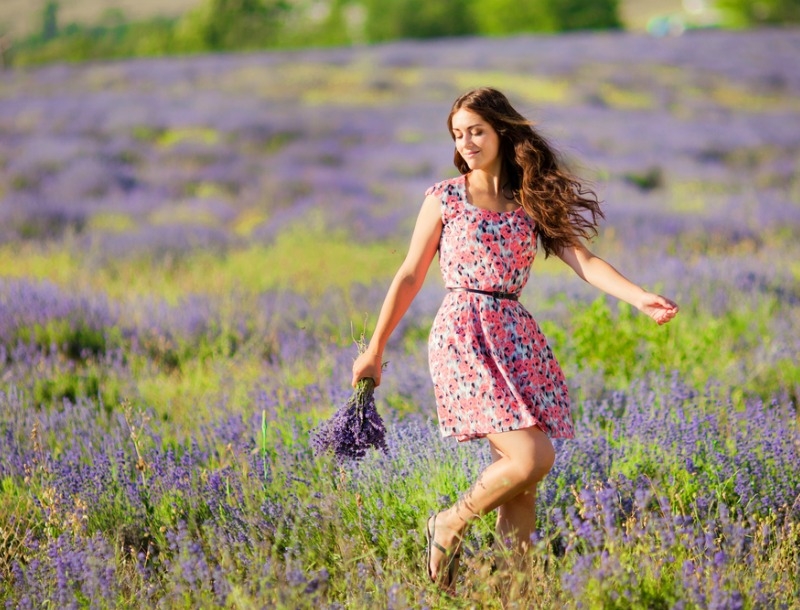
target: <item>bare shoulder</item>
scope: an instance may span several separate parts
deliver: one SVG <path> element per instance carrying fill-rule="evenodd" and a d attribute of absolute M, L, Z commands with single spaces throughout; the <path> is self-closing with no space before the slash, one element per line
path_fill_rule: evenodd
<path fill-rule="evenodd" d="M 441 196 L 435 193 L 428 193 L 424 199 L 419 214 L 420 218 L 424 218 L 441 221 L 442 215 Z"/>
<path fill-rule="evenodd" d="M 442 180 L 429 187 L 426 192 L 426 196 L 433 195 L 440 198 L 445 192 L 449 193 L 461 183 L 464 181 L 464 176 L 458 176 L 456 177 Z"/>

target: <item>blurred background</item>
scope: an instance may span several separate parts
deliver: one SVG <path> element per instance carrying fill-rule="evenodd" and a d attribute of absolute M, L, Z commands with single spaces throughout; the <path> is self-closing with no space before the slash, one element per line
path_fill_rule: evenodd
<path fill-rule="evenodd" d="M 479 35 L 498 36 L 528 32 L 549 32 L 619 29 L 648 32 L 656 36 L 679 35 L 693 28 L 738 28 L 800 22 L 800 0 L 528 0 L 522 3 L 512 0 L 312 0 L 98 0 L 4 0 L 0 5 L 0 49 L 5 67 L 37 64 L 54 60 L 76 61 L 112 57 L 150 56 L 224 50 L 352 45 L 400 39 Z"/>

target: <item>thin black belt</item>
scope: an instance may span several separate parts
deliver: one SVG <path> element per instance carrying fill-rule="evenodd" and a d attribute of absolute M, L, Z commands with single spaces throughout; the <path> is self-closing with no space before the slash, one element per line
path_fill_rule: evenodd
<path fill-rule="evenodd" d="M 463 287 L 455 287 L 447 289 L 454 292 L 469 292 L 487 295 L 497 299 L 505 299 L 517 301 L 518 299 L 518 294 L 514 293 L 497 291 L 488 291 Z"/>

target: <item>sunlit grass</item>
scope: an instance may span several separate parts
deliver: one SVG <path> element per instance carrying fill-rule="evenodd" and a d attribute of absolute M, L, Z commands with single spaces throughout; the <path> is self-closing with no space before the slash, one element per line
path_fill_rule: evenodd
<path fill-rule="evenodd" d="M 122 233 L 134 229 L 137 224 L 133 218 L 126 214 L 111 212 L 98 212 L 90 217 L 87 222 L 87 228 L 92 231 L 105 231 L 115 233 Z"/>
<path fill-rule="evenodd" d="M 397 245 L 378 243 L 357 243 L 342 234 L 316 233 L 300 227 L 281 233 L 270 246 L 255 246 L 232 252 L 220 257 L 207 253 L 191 254 L 177 273 L 154 279 L 168 284 L 175 281 L 186 286 L 187 290 L 205 284 L 209 291 L 218 292 L 226 290 L 242 289 L 247 292 L 262 292 L 273 289 L 288 289 L 311 296 L 320 296 L 329 288 L 346 288 L 355 282 L 366 284 L 391 276 L 401 261 L 405 251 Z"/>
<path fill-rule="evenodd" d="M 422 73 L 421 68 L 376 66 L 373 60 L 366 58 L 344 65 L 317 62 L 287 63 L 266 68 L 255 66 L 243 66 L 222 75 L 214 82 L 205 81 L 200 84 L 204 87 L 223 88 L 229 91 L 241 91 L 249 95 L 255 94 L 264 99 L 298 101 L 312 106 L 322 104 L 368 106 L 397 102 L 399 93 L 418 86 Z"/>
<path fill-rule="evenodd" d="M 232 225 L 233 232 L 241 236 L 247 236 L 251 234 L 253 230 L 265 222 L 268 218 L 268 214 L 261 209 L 248 208 L 240 213 L 235 219 Z"/>
<path fill-rule="evenodd" d="M 340 66 L 320 63 L 289 64 L 276 66 L 270 74 L 260 68 L 249 66 L 243 67 L 222 77 L 227 87 L 251 87 L 252 82 L 276 81 L 281 83 L 281 87 L 268 87 L 258 91 L 260 96 L 270 99 L 300 99 L 308 105 L 332 104 L 357 105 L 394 104 L 405 95 L 410 95 L 421 86 L 423 80 L 451 82 L 459 89 L 463 90 L 477 86 L 493 86 L 533 103 L 560 103 L 569 101 L 571 89 L 569 80 L 550 78 L 528 74 L 515 74 L 493 70 L 439 70 L 434 68 L 382 66 L 378 70 L 370 59 Z"/>
<path fill-rule="evenodd" d="M 537 254 L 533 265 L 531 274 L 542 274 L 567 276 L 572 273 L 572 270 L 563 263 L 559 258 L 554 255 L 545 258 L 544 252 L 542 251 Z"/>
<path fill-rule="evenodd" d="M 211 146 L 218 143 L 221 137 L 219 132 L 211 128 L 198 126 L 192 127 L 168 129 L 161 133 L 155 143 L 162 147 L 169 148 L 181 143 L 188 142 L 195 142 Z"/>
<path fill-rule="evenodd" d="M 36 280 L 42 280 L 46 279 L 62 285 L 68 285 L 76 280 L 80 272 L 80 265 L 73 255 L 59 248 L 47 247 L 40 247 L 30 243 L 26 244 L 8 244 L 0 247 L 0 277 L 17 278 L 28 278 Z"/>
<path fill-rule="evenodd" d="M 253 402 L 252 389 L 264 374 L 264 364 L 257 358 L 232 358 L 220 356 L 209 360 L 194 359 L 186 360 L 180 370 L 166 371 L 141 372 L 137 378 L 135 391 L 142 401 L 161 417 L 172 422 L 181 429 L 192 429 L 218 415 L 214 407 L 224 400 L 228 409 L 244 413 Z"/>
<path fill-rule="evenodd" d="M 644 110 L 653 108 L 655 104 L 654 96 L 646 91 L 620 87 L 607 82 L 600 84 L 598 94 L 605 103 L 610 107 L 624 110 Z"/>
<path fill-rule="evenodd" d="M 304 88 L 300 98 L 309 105 L 327 104 L 353 106 L 383 104 L 397 102 L 399 92 L 407 91 L 418 84 L 423 73 L 420 68 L 391 68 L 383 67 L 378 71 L 372 62 L 366 58 L 362 61 L 346 66 L 319 66 L 325 76 L 318 76 L 318 86 Z M 292 78 L 298 78 L 297 74 Z"/>
<path fill-rule="evenodd" d="M 112 298 L 122 300 L 157 295 L 173 305 L 190 294 L 258 294 L 271 290 L 290 290 L 313 298 L 322 296 L 328 289 L 346 289 L 354 283 L 369 284 L 390 278 L 396 270 L 405 254 L 405 243 L 357 242 L 340 233 L 330 233 L 303 225 L 283 231 L 270 245 L 252 245 L 222 253 L 200 250 L 154 260 L 149 257 L 131 257 L 110 260 L 74 249 L 28 245 L 3 246 L 0 250 L 0 277 L 27 278 L 50 281 L 67 288 L 83 287 L 103 292 Z"/>
<path fill-rule="evenodd" d="M 505 92 L 509 95 L 521 98 L 529 102 L 547 104 L 569 102 L 571 89 L 568 81 L 561 79 L 555 79 L 527 74 L 523 75 L 497 71 L 465 70 L 456 72 L 453 76 L 453 80 L 460 89 L 465 90 L 481 86 L 491 86 Z"/>
<path fill-rule="evenodd" d="M 685 101 L 701 101 L 713 104 L 730 111 L 750 113 L 797 112 L 800 108 L 800 103 L 797 98 L 779 93 L 767 92 L 763 93 L 752 90 L 723 78 L 715 78 L 701 85 L 694 83 L 684 83 L 681 88 L 681 95 Z M 692 114 L 691 105 L 681 105 L 679 114 Z"/>
<path fill-rule="evenodd" d="M 730 195 L 733 188 L 729 185 L 711 182 L 707 180 L 676 180 L 668 184 L 670 200 L 669 210 L 689 214 L 707 212 L 711 206 L 709 199 L 716 198 L 718 203 L 721 196 Z"/>
<path fill-rule="evenodd" d="M 178 223 L 183 223 L 202 224 L 210 226 L 220 225 L 218 217 L 209 211 L 199 210 L 195 207 L 189 204 L 183 203 L 173 203 L 172 205 L 164 206 L 159 208 L 149 215 L 148 219 L 152 225 L 160 225 Z"/>
<path fill-rule="evenodd" d="M 800 101 L 795 97 L 781 94 L 761 93 L 732 84 L 715 84 L 706 91 L 718 105 L 739 112 L 755 112 L 759 113 L 770 112 L 800 112 Z"/>

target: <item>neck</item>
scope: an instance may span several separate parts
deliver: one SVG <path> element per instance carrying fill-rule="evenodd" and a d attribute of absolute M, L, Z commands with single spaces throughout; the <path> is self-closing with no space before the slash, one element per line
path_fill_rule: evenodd
<path fill-rule="evenodd" d="M 477 169 L 469 172 L 469 179 L 471 184 L 491 195 L 495 196 L 502 192 L 503 178 L 500 163 L 496 168 L 482 169 Z"/>

